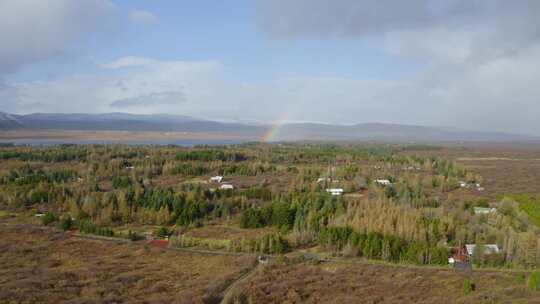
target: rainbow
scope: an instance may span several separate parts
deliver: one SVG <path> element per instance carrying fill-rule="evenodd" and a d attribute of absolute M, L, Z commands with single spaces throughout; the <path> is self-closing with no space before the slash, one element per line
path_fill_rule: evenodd
<path fill-rule="evenodd" d="M 278 119 L 273 122 L 270 127 L 263 135 L 260 140 L 262 142 L 270 142 L 275 141 L 276 138 L 279 133 L 280 130 L 286 122 L 288 117 L 288 112 L 286 112 Z"/>
<path fill-rule="evenodd" d="M 273 123 L 270 127 L 268 131 L 265 132 L 261 139 L 261 142 L 270 142 L 274 141 L 282 125 L 283 124 Z"/>

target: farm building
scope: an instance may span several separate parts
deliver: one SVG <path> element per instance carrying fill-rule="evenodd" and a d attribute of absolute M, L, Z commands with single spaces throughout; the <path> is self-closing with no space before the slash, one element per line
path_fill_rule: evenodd
<path fill-rule="evenodd" d="M 499 253 L 500 251 L 498 245 L 494 244 L 488 244 L 483 246 L 484 248 L 484 254 L 490 254 Z M 466 245 L 465 245 L 467 252 L 468 255 L 471 256 L 473 255 L 475 250 L 477 246 L 476 244 L 468 244 Z"/>
<path fill-rule="evenodd" d="M 450 256 L 448 260 L 449 264 L 461 263 L 465 263 L 469 262 L 470 258 L 470 257 L 465 246 L 458 246 L 454 247 L 450 247 Z"/>
<path fill-rule="evenodd" d="M 478 207 L 474 207 L 474 214 L 487 214 L 494 213 L 498 210 L 496 208 L 492 208 Z"/>
<path fill-rule="evenodd" d="M 344 191 L 343 190 L 342 188 L 330 188 L 325 190 L 332 195 L 336 196 L 341 195 L 342 195 Z"/>
<path fill-rule="evenodd" d="M 220 186 L 220 189 L 225 190 L 230 190 L 234 189 L 234 186 L 231 184 L 224 184 Z"/>
<path fill-rule="evenodd" d="M 386 179 L 376 179 L 375 182 L 380 185 L 385 186 L 391 185 L 391 184 L 390 180 Z"/>
<path fill-rule="evenodd" d="M 221 183 L 223 179 L 223 176 L 215 176 L 210 178 L 210 182 Z"/>

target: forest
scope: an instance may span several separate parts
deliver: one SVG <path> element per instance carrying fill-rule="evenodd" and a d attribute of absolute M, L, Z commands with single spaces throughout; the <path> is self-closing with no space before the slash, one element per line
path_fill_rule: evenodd
<path fill-rule="evenodd" d="M 172 246 L 278 255 L 299 250 L 308 250 L 329 256 L 378 260 L 396 263 L 447 265 L 451 248 L 468 244 L 497 244 L 501 251 L 484 255 L 479 249 L 471 259 L 477 267 L 534 268 L 540 264 L 540 247 L 537 197 L 521 195 L 502 196 L 496 200 L 464 195 L 462 184 L 475 185 L 483 182 L 484 177 L 451 159 L 434 155 L 438 147 L 407 145 L 355 144 L 254 144 L 184 147 L 170 146 L 68 145 L 45 147 L 24 147 L 8 146 L 0 148 L 0 209 L 40 217 L 41 224 L 82 233 L 138 240 L 151 233 L 155 237 L 169 239 Z M 234 235 L 222 235 L 218 232 L 203 233 L 211 227 L 234 229 Z M 476 207 L 494 208 L 496 212 L 475 214 Z M 342 195 L 332 195 L 327 189 L 343 189 Z M 212 176 L 222 176 L 222 182 L 211 181 Z"/>

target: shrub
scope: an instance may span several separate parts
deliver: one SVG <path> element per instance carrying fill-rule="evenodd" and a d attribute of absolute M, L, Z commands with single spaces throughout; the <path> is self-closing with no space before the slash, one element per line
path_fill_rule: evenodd
<path fill-rule="evenodd" d="M 527 282 L 526 276 L 523 274 L 518 274 L 516 278 L 517 283 L 525 285 Z"/>
<path fill-rule="evenodd" d="M 155 235 L 160 238 L 164 238 L 169 236 L 171 233 L 167 227 L 161 226 L 155 233 Z"/>
<path fill-rule="evenodd" d="M 278 234 L 273 234 L 271 235 L 267 235 L 257 240 L 255 244 L 255 251 L 259 253 L 266 254 L 281 254 L 286 253 L 289 249 L 289 245 L 287 241 Z"/>
<path fill-rule="evenodd" d="M 130 230 L 128 232 L 127 238 L 132 241 L 137 241 L 143 239 L 143 237 L 142 236 L 137 234 L 137 233 Z"/>
<path fill-rule="evenodd" d="M 46 226 L 51 223 L 56 221 L 57 219 L 56 215 L 55 214 L 51 212 L 47 212 L 42 218 L 42 224 Z"/>
<path fill-rule="evenodd" d="M 243 228 L 258 228 L 262 227 L 266 225 L 266 222 L 264 217 L 262 214 L 261 210 L 252 208 L 248 208 L 241 214 L 240 221 L 240 227 Z"/>
<path fill-rule="evenodd" d="M 224 239 L 217 239 L 199 238 L 182 235 L 172 239 L 173 246 L 181 247 L 202 247 L 207 248 L 211 250 L 219 250 L 234 251 L 233 241 Z"/>
<path fill-rule="evenodd" d="M 69 230 L 72 226 L 73 225 L 73 221 L 70 216 L 66 215 L 67 216 L 63 216 L 58 224 L 58 228 L 63 230 L 65 231 Z"/>
<path fill-rule="evenodd" d="M 114 237 L 114 232 L 111 228 L 103 227 L 98 226 L 87 220 L 84 220 L 79 223 L 79 230 L 81 233 L 88 234 L 92 234 L 110 237 Z"/>
<path fill-rule="evenodd" d="M 470 294 L 473 290 L 474 292 L 474 285 L 471 281 L 470 279 L 466 278 L 463 283 L 462 292 L 466 295 Z"/>
<path fill-rule="evenodd" d="M 532 272 L 529 278 L 529 287 L 531 290 L 538 291 L 540 290 L 540 271 L 537 270 Z"/>

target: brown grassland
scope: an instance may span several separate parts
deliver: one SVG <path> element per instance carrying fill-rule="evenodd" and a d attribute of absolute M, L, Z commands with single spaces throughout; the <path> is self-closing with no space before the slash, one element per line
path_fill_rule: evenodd
<path fill-rule="evenodd" d="M 135 245 L 97 240 L 77 239 L 68 234 L 26 224 L 15 223 L 4 219 L 0 228 L 0 303 L 200 303 L 209 302 L 233 281 L 253 265 L 254 258 L 249 256 L 206 255 L 166 250 L 140 245 Z"/>
<path fill-rule="evenodd" d="M 27 224 L 21 224 L 12 219 L 3 218 L 1 223 L 0 254 L 0 303 L 219 303 L 227 287 L 232 286 L 223 299 L 224 303 L 540 303 L 539 294 L 528 289 L 525 283 L 526 274 L 521 272 L 481 270 L 469 275 L 442 267 L 426 267 L 400 266 L 368 262 L 336 262 L 318 263 L 302 261 L 292 258 L 284 258 L 265 266 L 260 266 L 244 279 L 233 284 L 253 267 L 254 257 L 247 256 L 208 255 L 160 249 L 138 244 L 130 244 L 97 240 L 79 239 L 69 234 Z M 475 291 L 467 295 L 462 292 L 464 278 L 470 278 L 475 285 Z"/>
<path fill-rule="evenodd" d="M 492 199 L 496 199 L 506 194 L 533 193 L 540 193 L 540 183 L 536 182 L 540 179 L 540 144 L 514 144 L 508 143 L 492 144 L 484 143 L 482 144 L 450 145 L 438 151 L 414 151 L 408 153 L 415 154 L 436 155 L 454 160 L 473 172 L 480 174 L 484 179 L 482 184 L 485 189 L 482 193 L 472 189 L 468 191 L 468 195 L 486 197 Z"/>
<path fill-rule="evenodd" d="M 307 263 L 275 265 L 258 269 L 255 275 L 238 286 L 228 296 L 229 302 L 239 299 L 253 303 L 540 303 L 538 294 L 527 289 L 521 281 L 523 274 L 518 273 L 487 271 L 476 272 L 470 276 L 449 269 L 437 268 L 399 266 L 364 263 L 353 264 L 329 262 L 316 265 Z M 467 295 L 462 292 L 463 282 L 468 276 L 475 285 L 475 291 Z"/>

